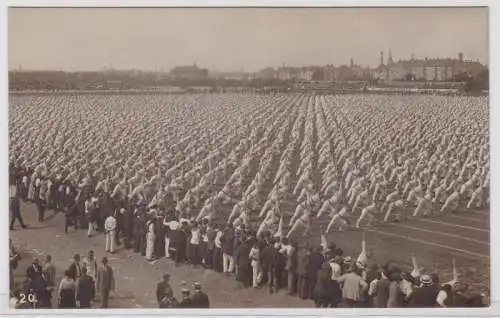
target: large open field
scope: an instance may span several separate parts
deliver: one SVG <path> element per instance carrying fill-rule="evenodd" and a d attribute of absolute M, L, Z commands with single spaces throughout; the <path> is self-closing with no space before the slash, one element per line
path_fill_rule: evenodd
<path fill-rule="evenodd" d="M 249 168 L 241 182 L 244 191 L 263 167 L 263 157 L 270 159 L 266 169 L 271 172 L 258 193 L 262 207 L 274 185 L 274 179 L 286 148 L 291 150 L 290 174 L 294 187 L 304 169 L 300 162 L 310 157 L 315 188 L 320 189 L 326 181 L 321 171 L 327 163 L 320 160 L 320 151 L 325 144 L 331 153 L 352 147 L 361 155 L 364 150 L 377 153 L 391 152 L 395 145 L 400 145 L 408 156 L 418 156 L 430 143 L 440 144 L 442 136 L 448 136 L 449 158 L 441 156 L 440 160 L 451 162 L 462 147 L 474 141 L 480 146 L 488 137 L 488 100 L 484 97 L 347 95 L 337 96 L 319 96 L 299 94 L 266 95 L 212 94 L 186 95 L 35 95 L 25 96 L 12 94 L 10 98 L 9 113 L 11 155 L 24 156 L 25 164 L 36 165 L 44 161 L 50 173 L 54 169 L 67 174 L 78 167 L 82 170 L 112 170 L 118 167 L 131 178 L 141 167 L 148 181 L 160 168 L 162 175 L 170 168 L 176 173 L 194 171 L 197 165 L 207 174 L 229 158 L 237 163 L 226 170 L 223 180 L 214 183 L 215 193 L 221 190 L 234 171 L 247 159 Z M 349 255 L 358 256 L 362 234 L 366 232 L 368 248 L 377 263 L 392 261 L 409 268 L 412 253 L 430 272 L 437 271 L 444 281 L 451 279 L 451 264 L 454 257 L 461 280 L 477 291 L 489 291 L 490 269 L 490 221 L 488 208 L 468 209 L 462 203 L 456 214 L 446 215 L 436 213 L 426 218 L 416 218 L 395 223 L 375 222 L 374 226 L 329 233 L 327 239 L 333 241 Z M 324 215 L 319 218 L 311 217 L 311 233 L 304 237 L 299 231 L 292 237 L 301 242 L 320 243 L 320 235 L 330 218 Z M 290 194 L 280 207 L 285 216 L 285 234 L 290 219 L 297 205 L 297 195 Z M 217 207 L 216 222 L 225 223 L 234 204 L 222 204 Z M 258 226 L 260 209 L 250 214 L 250 224 Z M 438 212 L 442 204 L 435 203 L 432 210 Z M 202 173 L 191 182 L 197 185 Z M 200 210 L 194 209 L 190 214 L 196 216 Z M 350 218 L 355 222 L 359 210 Z M 190 187 L 184 187 L 182 197 Z M 365 140 L 361 145 L 356 140 Z"/>

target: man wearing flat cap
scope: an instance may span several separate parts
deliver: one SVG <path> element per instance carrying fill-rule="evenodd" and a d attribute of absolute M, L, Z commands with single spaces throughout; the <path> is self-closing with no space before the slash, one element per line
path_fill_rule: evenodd
<path fill-rule="evenodd" d="M 191 308 L 210 308 L 209 298 L 208 297 L 202 290 L 202 286 L 200 283 L 196 282 L 193 286 L 194 288 L 194 292 L 192 296 L 191 297 Z"/>

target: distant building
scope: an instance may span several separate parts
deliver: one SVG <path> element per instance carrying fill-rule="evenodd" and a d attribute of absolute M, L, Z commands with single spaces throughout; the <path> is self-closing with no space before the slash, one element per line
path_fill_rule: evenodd
<path fill-rule="evenodd" d="M 284 81 L 297 79 L 299 77 L 300 69 L 292 67 L 279 67 L 277 71 L 278 75 L 278 79 Z"/>
<path fill-rule="evenodd" d="M 324 67 L 323 68 L 323 76 L 325 81 L 331 81 L 329 82 L 337 81 L 338 79 L 338 75 L 337 68 L 332 65 L 328 65 Z"/>
<path fill-rule="evenodd" d="M 371 73 L 372 78 L 384 83 L 390 84 L 394 81 L 448 81 L 453 80 L 458 74 L 467 74 L 470 76 L 476 76 L 485 68 L 482 64 L 478 62 L 463 60 L 463 54 L 459 53 L 456 59 L 449 58 L 417 59 L 412 58 L 408 60 L 399 60 L 396 62 L 393 60 L 391 51 L 389 51 L 389 55 L 385 64 L 384 61 L 384 56 L 382 51 L 380 57 L 380 65 L 375 69 Z"/>
<path fill-rule="evenodd" d="M 253 78 L 256 79 L 274 79 L 278 78 L 278 74 L 276 70 L 270 67 L 268 67 L 261 70 L 260 70 L 253 74 Z"/>
<path fill-rule="evenodd" d="M 211 77 L 215 77 L 216 79 L 227 80 L 231 80 L 240 81 L 245 80 L 249 78 L 249 76 L 247 73 L 241 72 L 221 72 L 214 74 L 211 71 Z"/>
<path fill-rule="evenodd" d="M 301 80 L 307 81 L 311 81 L 313 80 L 313 76 L 316 70 L 316 68 L 312 67 L 303 67 L 299 69 L 298 72 L 296 79 Z"/>
<path fill-rule="evenodd" d="M 178 79 L 196 80 L 205 79 L 208 77 L 208 70 L 199 68 L 195 63 L 194 65 L 190 66 L 177 66 L 172 69 L 170 73 L 173 78 Z"/>
<path fill-rule="evenodd" d="M 370 77 L 370 72 L 369 68 L 365 68 L 360 65 L 354 63 L 354 61 L 351 57 L 349 66 L 345 65 L 342 65 L 338 67 L 334 67 L 333 65 L 328 65 L 322 68 L 323 76 L 325 81 L 349 81 L 368 80 Z"/>

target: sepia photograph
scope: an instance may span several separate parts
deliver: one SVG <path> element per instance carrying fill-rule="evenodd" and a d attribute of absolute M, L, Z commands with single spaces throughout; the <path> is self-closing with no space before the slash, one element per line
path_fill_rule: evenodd
<path fill-rule="evenodd" d="M 9 271 L 11 309 L 168 308 L 332 308 L 417 308 L 490 307 L 490 200 L 489 7 L 281 7 L 199 8 L 9 7 L 7 11 L 8 73 Z"/>

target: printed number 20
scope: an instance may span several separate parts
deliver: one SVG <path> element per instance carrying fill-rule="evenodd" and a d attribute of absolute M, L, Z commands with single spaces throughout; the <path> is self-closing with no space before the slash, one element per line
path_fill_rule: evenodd
<path fill-rule="evenodd" d="M 20 294 L 21 300 L 20 298 L 20 303 L 25 303 L 27 302 L 32 303 L 36 303 L 37 301 L 36 296 L 34 294 L 30 293 L 27 295 L 23 293 Z"/>

